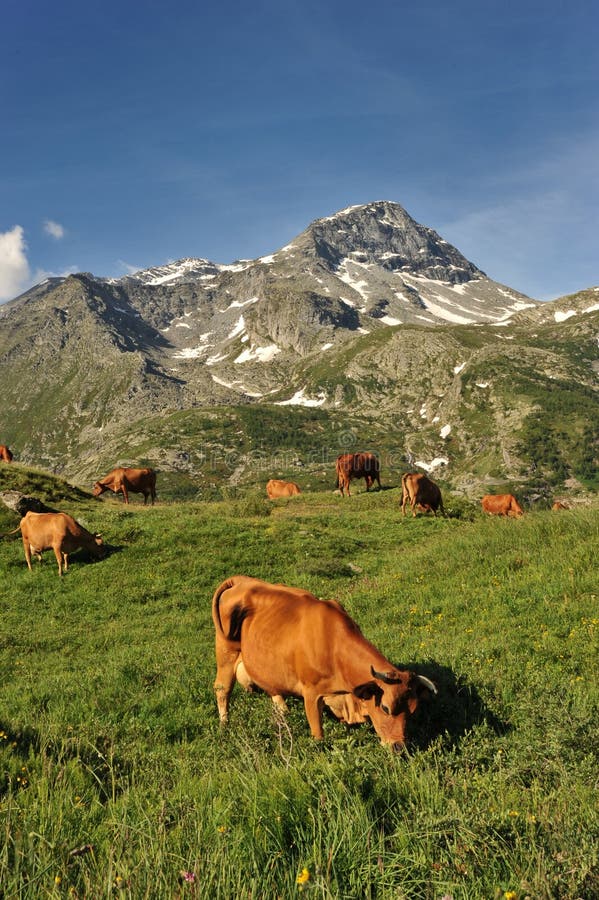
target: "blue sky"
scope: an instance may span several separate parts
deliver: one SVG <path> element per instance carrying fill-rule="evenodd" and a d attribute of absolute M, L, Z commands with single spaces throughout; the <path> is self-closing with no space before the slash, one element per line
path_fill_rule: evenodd
<path fill-rule="evenodd" d="M 599 284 L 599 7 L 594 0 L 499 0 L 421 0 L 418 4 L 395 0 L 222 0 L 218 2 L 106 0 L 101 3 L 61 0 L 5 0 L 0 15 L 0 111 L 4 134 L 0 144 L 0 301 L 6 300 L 48 275 L 82 270 L 109 277 L 190 255 L 222 263 L 264 255 L 286 244 L 315 219 L 350 205 L 383 199 L 400 202 L 416 220 L 435 229 L 492 278 L 542 300 Z"/>

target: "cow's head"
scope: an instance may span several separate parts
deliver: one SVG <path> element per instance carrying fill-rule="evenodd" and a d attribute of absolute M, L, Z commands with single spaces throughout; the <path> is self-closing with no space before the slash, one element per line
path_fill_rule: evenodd
<path fill-rule="evenodd" d="M 424 676 L 394 668 L 380 673 L 371 666 L 373 680 L 357 686 L 352 693 L 363 701 L 365 711 L 369 717 L 382 743 L 391 745 L 394 750 L 399 751 L 404 747 L 407 721 L 416 710 L 421 699 L 437 693 L 437 689 L 433 682 Z"/>
<path fill-rule="evenodd" d="M 101 484 L 98 480 L 94 485 L 92 491 L 93 496 L 99 496 L 107 489 L 105 485 Z"/>

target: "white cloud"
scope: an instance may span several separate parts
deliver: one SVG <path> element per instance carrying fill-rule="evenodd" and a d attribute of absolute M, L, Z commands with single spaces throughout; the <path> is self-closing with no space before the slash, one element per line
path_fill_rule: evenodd
<path fill-rule="evenodd" d="M 121 269 L 128 275 L 132 275 L 140 271 L 144 267 L 137 265 L 132 265 L 121 259 L 117 259 L 117 266 Z"/>
<path fill-rule="evenodd" d="M 24 231 L 21 226 L 17 225 L 10 230 L 0 234 L 0 303 L 9 300 L 16 296 L 30 284 L 30 271 L 26 253 L 27 247 L 24 236 Z"/>
<path fill-rule="evenodd" d="M 58 223 L 48 219 L 44 221 L 43 227 L 46 234 L 47 234 L 56 240 L 61 240 L 65 234 L 65 230 L 63 226 Z"/>

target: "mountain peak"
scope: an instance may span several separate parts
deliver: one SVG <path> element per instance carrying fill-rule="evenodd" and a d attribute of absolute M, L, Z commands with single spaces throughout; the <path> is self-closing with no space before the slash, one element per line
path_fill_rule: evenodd
<path fill-rule="evenodd" d="M 472 263 L 433 230 L 416 222 L 399 203 L 383 200 L 360 205 L 350 206 L 332 215 L 314 220 L 297 240 L 307 248 L 311 244 L 314 253 L 334 269 L 341 267 L 347 259 L 381 266 L 385 269 L 399 274 L 403 272 L 453 284 L 458 284 L 485 277 L 485 273 Z"/>

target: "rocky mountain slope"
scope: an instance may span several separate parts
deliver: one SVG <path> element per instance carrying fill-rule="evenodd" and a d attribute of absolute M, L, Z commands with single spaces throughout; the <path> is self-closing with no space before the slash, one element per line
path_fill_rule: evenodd
<path fill-rule="evenodd" d="M 264 451 L 266 440 L 281 443 L 281 415 L 294 420 L 296 452 L 303 446 L 302 428 L 336 436 L 343 432 L 363 441 L 368 437 L 392 446 L 399 469 L 408 462 L 443 471 L 457 482 L 525 477 L 527 461 L 521 446 L 524 424 L 556 386 L 578 398 L 567 402 L 577 409 L 594 402 L 599 293 L 592 291 L 544 305 L 491 280 L 432 230 L 418 224 L 397 204 L 381 202 L 351 208 L 314 222 L 292 242 L 266 257 L 224 265 L 190 258 L 117 279 L 100 279 L 86 273 L 48 281 L 0 308 L 0 441 L 11 444 L 18 458 L 85 480 L 118 461 L 149 461 L 199 484 L 207 474 L 206 446 L 219 480 L 253 478 L 252 452 Z M 220 423 L 234 421 L 244 439 L 230 441 L 229 428 L 216 433 L 209 409 Z M 583 441 L 583 416 L 572 412 L 567 427 Z M 333 436 L 327 446 L 333 456 L 341 442 Z M 214 461 L 228 450 L 230 464 Z"/>

